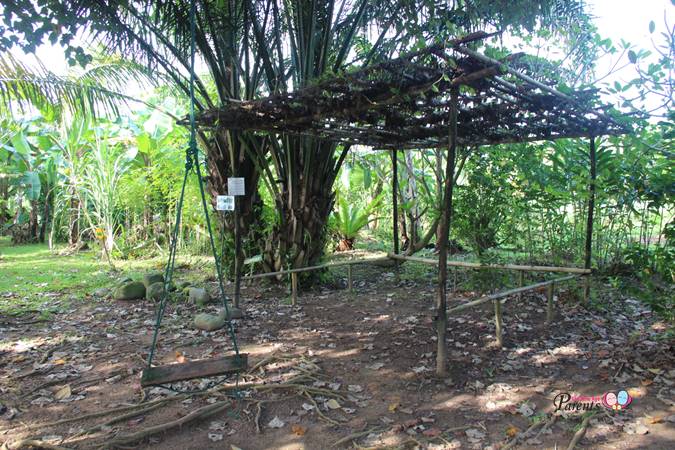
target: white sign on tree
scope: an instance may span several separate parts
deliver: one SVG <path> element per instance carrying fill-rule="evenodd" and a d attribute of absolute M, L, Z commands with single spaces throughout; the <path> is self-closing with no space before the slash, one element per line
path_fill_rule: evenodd
<path fill-rule="evenodd" d="M 228 194 L 231 196 L 241 196 L 245 195 L 245 181 L 243 177 L 228 177 Z"/>
<path fill-rule="evenodd" d="M 216 210 L 221 211 L 233 211 L 235 204 L 235 197 L 231 195 L 218 195 L 216 198 Z"/>

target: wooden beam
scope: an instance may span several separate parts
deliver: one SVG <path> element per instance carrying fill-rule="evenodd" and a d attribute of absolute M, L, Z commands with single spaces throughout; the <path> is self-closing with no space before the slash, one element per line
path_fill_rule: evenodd
<path fill-rule="evenodd" d="M 499 348 L 503 348 L 503 326 L 501 302 L 497 299 L 493 300 L 495 316 L 495 331 L 496 343 Z"/>
<path fill-rule="evenodd" d="M 291 275 L 291 303 L 294 307 L 295 306 L 297 305 L 298 293 L 298 276 L 297 272 L 292 272 Z"/>
<path fill-rule="evenodd" d="M 448 371 L 446 334 L 447 333 L 447 263 L 449 232 L 452 216 L 452 202 L 457 139 L 457 116 L 459 88 L 453 87 L 451 91 L 450 109 L 448 122 L 449 126 L 448 135 L 448 150 L 445 174 L 443 200 L 443 207 L 441 214 L 439 242 L 439 257 L 438 261 L 439 267 L 437 291 L 437 312 L 436 316 L 437 338 L 436 371 L 437 376 L 447 376 Z"/>
<path fill-rule="evenodd" d="M 555 283 L 551 282 L 547 287 L 547 309 L 546 322 L 550 324 L 553 320 L 554 308 L 553 299 L 554 295 Z"/>
<path fill-rule="evenodd" d="M 391 258 L 387 256 L 383 256 L 379 257 L 357 259 L 317 265 L 285 270 L 250 275 L 242 277 L 242 279 L 247 280 L 262 278 L 273 277 L 281 275 L 311 271 L 334 267 L 348 266 L 350 265 L 390 261 Z"/>
<path fill-rule="evenodd" d="M 478 269 L 498 269 L 537 272 L 554 272 L 580 274 L 590 274 L 592 269 L 569 267 L 547 266 L 538 266 L 507 264 L 487 264 L 459 261 L 448 260 L 447 263 L 448 266 Z M 438 261 L 434 259 L 410 256 L 389 254 L 389 258 L 432 265 L 438 265 Z"/>
<path fill-rule="evenodd" d="M 398 211 L 398 175 L 397 150 L 391 151 L 392 177 L 392 209 L 393 219 L 392 223 L 393 229 L 393 250 L 394 254 L 399 254 L 400 250 L 399 248 Z M 400 280 L 399 265 L 397 260 L 396 262 L 395 271 L 396 279 L 397 284 Z"/>
<path fill-rule="evenodd" d="M 559 283 L 577 278 L 578 275 L 568 275 L 570 276 L 561 277 L 548 281 L 537 283 L 527 286 L 512 289 L 481 297 L 477 299 L 461 305 L 451 308 L 447 313 L 454 313 L 474 307 L 496 299 L 502 299 L 520 293 L 545 287 L 553 283 Z"/>
<path fill-rule="evenodd" d="M 153 386 L 198 378 L 205 378 L 232 373 L 241 372 L 247 368 L 247 353 L 214 359 L 207 359 L 147 368 L 142 372 L 141 383 L 141 387 Z"/>
<path fill-rule="evenodd" d="M 596 154 L 595 137 L 590 137 L 589 156 L 589 169 L 590 173 L 588 206 L 586 232 L 585 248 L 584 263 L 584 267 L 589 270 L 591 269 L 592 257 L 592 249 L 593 227 L 595 202 L 596 184 Z M 583 296 L 583 301 L 587 303 L 590 293 L 590 281 L 587 276 L 584 281 Z"/>

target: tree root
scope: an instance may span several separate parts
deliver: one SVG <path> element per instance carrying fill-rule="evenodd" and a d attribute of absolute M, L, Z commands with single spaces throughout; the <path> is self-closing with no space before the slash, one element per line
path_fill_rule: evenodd
<path fill-rule="evenodd" d="M 590 420 L 597 414 L 593 413 L 584 418 L 582 422 L 581 421 L 581 426 L 579 430 L 575 433 L 566 450 L 573 450 L 578 443 L 584 436 L 586 432 L 589 425 Z"/>
<path fill-rule="evenodd" d="M 537 428 L 541 426 L 542 430 L 548 426 L 549 422 L 540 421 L 533 424 L 525 431 L 516 435 L 513 439 L 502 447 L 501 450 L 507 450 L 512 448 L 526 438 Z M 553 422 L 556 419 L 552 419 Z"/>
<path fill-rule="evenodd" d="M 51 450 L 71 450 L 71 449 L 64 447 L 47 443 L 43 441 L 29 438 L 30 439 L 22 439 L 11 443 L 5 442 L 0 448 L 0 450 L 16 450 L 24 448 L 37 448 Z"/>
<path fill-rule="evenodd" d="M 173 401 L 186 398 L 186 396 L 176 396 L 157 400 L 144 404 L 140 404 L 115 408 L 96 412 L 76 417 L 71 417 L 51 422 L 27 425 L 19 428 L 26 431 L 36 429 L 49 428 L 65 424 L 92 419 L 117 413 L 132 411 L 139 408 L 148 407 L 158 404 L 168 403 Z"/>
<path fill-rule="evenodd" d="M 386 431 L 381 428 L 371 428 L 364 431 L 357 432 L 344 437 L 340 439 L 330 446 L 334 448 L 351 441 L 367 435 L 373 433 Z"/>
<path fill-rule="evenodd" d="M 167 402 L 157 402 L 147 407 L 142 409 L 129 412 L 112 418 L 105 422 L 96 425 L 74 435 L 68 438 L 63 442 L 70 441 L 74 440 L 79 437 L 96 432 L 107 426 L 150 412 L 163 406 Z"/>
<path fill-rule="evenodd" d="M 330 418 L 321 412 L 319 407 L 315 400 L 313 398 L 307 391 L 303 391 L 304 395 L 311 401 L 314 406 L 316 410 L 318 415 L 325 421 L 333 425 L 339 425 L 339 422 L 336 421 Z"/>
<path fill-rule="evenodd" d="M 176 420 L 146 428 L 137 432 L 118 436 L 111 440 L 106 441 L 101 444 L 101 448 L 113 448 L 119 446 L 123 446 L 127 444 L 132 444 L 158 433 L 163 432 L 172 428 L 181 426 L 188 423 L 214 415 L 223 410 L 232 403 L 228 400 L 208 405 L 194 411 Z"/>

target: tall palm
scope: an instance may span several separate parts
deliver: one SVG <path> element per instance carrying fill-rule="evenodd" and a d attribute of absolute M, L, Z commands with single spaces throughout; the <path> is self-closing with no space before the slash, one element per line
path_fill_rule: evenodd
<path fill-rule="evenodd" d="M 486 25 L 496 28 L 524 25 L 531 28 L 541 19 L 550 22 L 579 15 L 582 0 L 458 0 L 449 2 L 402 0 L 380 3 L 361 0 L 194 0 L 197 9 L 196 48 L 199 58 L 208 69 L 208 75 L 196 78 L 196 107 L 198 111 L 241 99 L 248 99 L 298 88 L 327 73 L 337 72 L 351 66 L 368 64 L 414 45 Z M 285 261 L 297 266 L 313 262 L 322 255 L 324 230 L 333 202 L 332 184 L 348 149 L 315 139 L 290 136 L 272 136 L 264 139 L 249 133 L 221 131 L 201 132 L 200 137 L 208 155 L 210 191 L 224 193 L 226 177 L 235 172 L 247 180 L 247 193 L 240 201 L 240 221 L 244 232 L 259 217 L 260 203 L 257 187 L 261 174 L 274 196 L 279 213 L 279 221 L 267 242 L 265 260 L 269 268 L 279 268 Z M 140 0 L 132 2 L 84 0 L 67 9 L 57 0 L 43 0 L 39 10 L 33 0 L 17 0 L 4 8 L 14 30 L 20 30 L 16 39 L 28 46 L 47 37 L 67 46 L 69 58 L 86 62 L 86 55 L 72 40 L 83 28 L 92 40 L 167 75 L 181 92 L 189 93 L 190 43 L 190 0 Z M 14 44 L 12 33 L 0 39 L 0 47 Z"/>

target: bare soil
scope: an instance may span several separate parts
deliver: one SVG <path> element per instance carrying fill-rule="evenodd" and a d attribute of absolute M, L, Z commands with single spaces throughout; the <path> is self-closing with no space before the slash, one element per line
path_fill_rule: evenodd
<path fill-rule="evenodd" d="M 495 347 L 491 305 L 469 310 L 449 318 L 451 374 L 448 379 L 435 378 L 434 283 L 430 278 L 396 284 L 390 268 L 356 266 L 353 294 L 339 286 L 303 289 L 297 307 L 289 306 L 286 286 L 261 284 L 244 287 L 244 319 L 235 321 L 237 339 L 242 352 L 248 353 L 251 371 L 240 376 L 235 390 L 233 378 L 217 379 L 218 384 L 209 391 L 192 395 L 176 394 L 161 388 L 140 389 L 140 373 L 147 357 L 156 305 L 148 302 L 120 302 L 92 297 L 41 323 L 29 317 L 0 318 L 0 441 L 8 448 L 28 447 L 27 438 L 66 448 L 108 447 L 117 439 L 181 418 L 212 404 L 217 413 L 126 443 L 122 447 L 174 449 L 326 449 L 331 447 L 452 449 L 457 448 L 567 448 L 587 412 L 554 411 L 554 399 L 559 392 L 595 396 L 626 389 L 634 399 L 626 409 L 617 412 L 598 405 L 577 448 L 612 449 L 675 449 L 675 355 L 673 339 L 662 339 L 665 326 L 644 306 L 600 285 L 594 289 L 606 299 L 604 311 L 580 306 L 570 286 L 557 288 L 555 321 L 546 324 L 544 292 L 509 299 L 504 308 L 505 347 Z M 156 361 L 163 363 L 222 356 L 232 349 L 226 330 L 208 333 L 192 329 L 191 321 L 196 307 L 177 301 L 167 309 Z M 177 385 L 180 389 L 209 388 L 211 379 Z M 450 300 L 451 305 L 476 296 L 476 292 L 457 292 Z M 140 415 L 138 410 L 159 399 L 172 400 Z M 47 423 L 64 419 L 72 421 L 51 426 Z M 101 417 L 82 417 L 99 411 Z M 115 409 L 138 405 L 137 409 Z"/>

